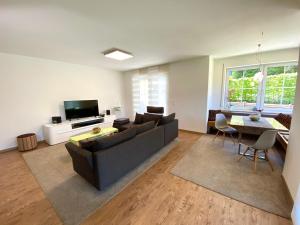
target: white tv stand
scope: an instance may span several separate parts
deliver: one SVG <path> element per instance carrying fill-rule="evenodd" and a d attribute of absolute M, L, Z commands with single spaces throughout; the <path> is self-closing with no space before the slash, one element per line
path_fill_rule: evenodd
<path fill-rule="evenodd" d="M 115 115 L 105 116 L 102 122 L 95 121 L 103 118 L 100 117 L 91 117 L 82 119 L 78 119 L 69 121 L 65 121 L 61 123 L 57 124 L 47 124 L 43 126 L 43 131 L 45 140 L 49 145 L 53 145 L 64 142 L 68 141 L 70 137 L 80 133 L 91 131 L 94 127 L 99 127 L 103 128 L 108 127 L 112 127 L 113 123 L 113 122 L 116 118 L 117 117 Z M 95 123 L 93 124 L 88 124 L 90 123 Z"/>

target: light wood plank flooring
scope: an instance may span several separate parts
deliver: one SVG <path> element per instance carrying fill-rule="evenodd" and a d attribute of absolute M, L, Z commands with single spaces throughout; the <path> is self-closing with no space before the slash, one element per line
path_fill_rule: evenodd
<path fill-rule="evenodd" d="M 82 223 L 86 225 L 114 225 L 142 225 L 165 224 L 192 225 L 196 224 L 225 225 L 259 225 L 291 225 L 291 221 L 249 206 L 179 178 L 169 173 L 171 169 L 197 139 L 200 135 L 184 132 L 180 132 L 180 143 L 165 157 L 103 207 L 99 209 Z M 13 224 L 23 225 L 46 224 L 56 225 L 61 223 L 54 210 L 35 179 L 26 165 L 20 153 L 16 151 L 5 152 L 0 154 L 0 225 Z"/>

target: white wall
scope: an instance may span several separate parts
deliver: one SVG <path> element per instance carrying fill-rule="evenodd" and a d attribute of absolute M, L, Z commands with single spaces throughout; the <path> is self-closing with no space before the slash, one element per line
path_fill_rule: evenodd
<path fill-rule="evenodd" d="M 63 100 L 90 99 L 99 99 L 99 111 L 116 106 L 122 105 L 122 77 L 121 73 L 103 69 L 42 59 L 0 53 L 0 146 L 0 150 L 10 148 L 16 146 L 16 136 L 24 133 L 33 132 L 37 133 L 39 141 L 43 139 L 42 130 L 42 125 L 50 121 L 51 116 L 59 115 L 64 117 Z"/>
<path fill-rule="evenodd" d="M 300 186 L 298 186 L 298 189 L 296 197 L 294 201 L 294 204 L 293 209 L 291 215 L 292 220 L 294 225 L 300 225 Z"/>
<path fill-rule="evenodd" d="M 169 112 L 175 112 L 177 117 L 179 120 L 179 128 L 181 129 L 199 132 L 206 133 L 207 129 L 207 107 L 208 89 L 209 67 L 209 57 L 205 56 L 194 59 L 177 62 L 169 64 Z"/>
<path fill-rule="evenodd" d="M 207 56 L 192 59 L 180 61 L 163 65 L 163 69 L 168 71 L 168 112 L 176 112 L 176 116 L 179 120 L 179 128 L 192 131 L 202 132 L 206 132 L 207 112 L 208 83 L 209 69 L 209 64 L 210 58 Z M 135 71 L 129 71 L 124 73 L 125 94 L 126 110 L 127 115 L 133 119 L 132 115 L 134 114 L 132 107 L 131 78 Z"/>
<path fill-rule="evenodd" d="M 299 146 L 300 134 L 300 125 L 299 127 L 300 121 L 300 79 L 297 79 L 297 86 L 295 104 L 294 111 L 293 109 L 292 122 L 290 132 L 289 142 L 286 155 L 284 168 L 283 171 L 283 175 L 293 198 L 295 200 L 296 195 L 298 186 L 299 186 L 300 180 L 300 150 Z M 298 74 L 300 74 L 300 65 L 299 67 Z"/>
<path fill-rule="evenodd" d="M 210 109 L 220 109 L 221 105 L 223 90 L 223 75 L 226 71 L 226 68 L 231 67 L 243 66 L 248 65 L 253 65 L 257 64 L 257 58 L 256 54 L 249 54 L 245 55 L 231 57 L 216 59 L 214 61 L 214 68 L 213 77 L 212 84 L 213 82 L 212 91 L 212 96 L 210 99 Z M 272 51 L 264 52 L 262 54 L 262 63 L 266 63 L 283 62 L 298 60 L 299 50 L 298 48 L 291 48 L 293 49 L 288 49 Z"/>

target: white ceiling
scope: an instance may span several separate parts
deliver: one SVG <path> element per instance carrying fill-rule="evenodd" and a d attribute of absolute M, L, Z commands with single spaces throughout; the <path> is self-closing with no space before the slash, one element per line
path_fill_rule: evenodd
<path fill-rule="evenodd" d="M 255 52 L 262 30 L 264 34 L 262 51 L 300 46 L 300 3 L 296 0 L 125 0 L 28 0 L 0 0 L 0 52 L 10 53 L 50 59 L 92 66 L 98 66 L 118 70 L 126 70 L 204 55 L 212 55 L 216 57 L 222 57 Z M 106 58 L 100 53 L 114 47 L 133 53 L 135 57 L 121 62 Z"/>

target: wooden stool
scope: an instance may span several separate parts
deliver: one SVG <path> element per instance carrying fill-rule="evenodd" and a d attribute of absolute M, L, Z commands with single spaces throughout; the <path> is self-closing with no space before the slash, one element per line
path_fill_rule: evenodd
<path fill-rule="evenodd" d="M 20 151 L 25 151 L 35 149 L 37 146 L 37 139 L 35 134 L 33 133 L 27 133 L 29 134 L 24 134 L 17 137 L 18 149 Z"/>

